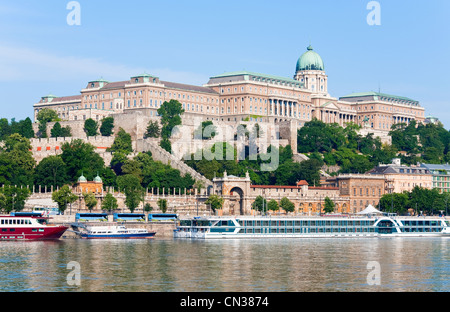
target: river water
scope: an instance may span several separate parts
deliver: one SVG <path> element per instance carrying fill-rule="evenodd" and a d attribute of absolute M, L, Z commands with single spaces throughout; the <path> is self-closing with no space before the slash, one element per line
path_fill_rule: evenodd
<path fill-rule="evenodd" d="M 0 292 L 223 292 L 407 292 L 450 292 L 450 238 L 332 238 L 327 239 L 291 239 L 202 241 L 165 239 L 143 240 L 85 240 L 69 239 L 52 242 L 0 242 Z M 79 265 L 67 267 L 70 262 Z"/>

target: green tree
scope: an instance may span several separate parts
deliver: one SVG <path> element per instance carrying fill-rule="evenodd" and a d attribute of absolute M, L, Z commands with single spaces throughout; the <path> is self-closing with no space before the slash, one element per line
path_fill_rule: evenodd
<path fill-rule="evenodd" d="M 29 139 L 25 138 L 17 133 L 13 133 L 4 139 L 4 145 L 0 149 L 0 185 L 7 184 L 21 186 L 31 185 L 33 181 L 33 175 L 36 162 L 33 157 L 31 150 L 31 145 Z"/>
<path fill-rule="evenodd" d="M 58 190 L 57 190 L 52 193 L 52 200 L 56 202 L 58 205 L 59 210 L 63 213 L 67 209 L 67 205 L 68 205 L 74 202 L 78 199 L 77 195 L 73 194 L 71 188 L 67 185 L 65 185 Z"/>
<path fill-rule="evenodd" d="M 97 136 L 98 134 L 97 129 L 98 131 L 98 123 L 94 120 L 91 118 L 89 118 L 85 120 L 84 126 L 84 130 L 87 136 Z"/>
<path fill-rule="evenodd" d="M 125 199 L 125 204 L 132 213 L 137 208 L 142 200 L 145 191 L 142 187 L 138 177 L 128 174 L 117 177 L 117 184 L 120 189 L 120 191 L 124 193 L 126 198 Z"/>
<path fill-rule="evenodd" d="M 161 133 L 161 132 L 158 121 L 149 121 L 145 135 L 145 137 L 155 138 L 159 138 Z"/>
<path fill-rule="evenodd" d="M 8 214 L 12 211 L 22 211 L 25 206 L 25 202 L 31 193 L 27 188 L 23 188 L 15 186 L 7 185 L 0 188 L 0 209 Z"/>
<path fill-rule="evenodd" d="M 60 119 L 56 111 L 48 108 L 42 108 L 38 113 L 36 117 L 37 121 L 41 123 L 44 122 L 49 122 L 60 121 Z"/>
<path fill-rule="evenodd" d="M 102 119 L 102 120 L 100 128 L 100 132 L 102 136 L 110 136 L 113 134 L 114 124 L 114 118 L 112 117 L 106 117 Z"/>
<path fill-rule="evenodd" d="M 95 206 L 96 208 L 98 201 L 97 203 L 97 199 L 95 197 L 94 193 L 90 192 L 86 192 L 88 193 L 83 193 L 83 197 L 85 202 L 85 205 L 88 207 L 89 211 L 92 211 Z"/>
<path fill-rule="evenodd" d="M 18 133 L 22 135 L 24 137 L 30 139 L 30 138 L 34 138 L 35 136 L 31 119 L 28 117 L 24 120 L 19 122 L 18 129 Z"/>
<path fill-rule="evenodd" d="M 295 208 L 295 204 L 288 199 L 289 198 L 283 197 L 280 201 L 280 207 L 287 212 L 294 212 Z"/>
<path fill-rule="evenodd" d="M 279 210 L 279 205 L 277 201 L 273 199 L 269 201 L 267 205 L 267 209 L 272 211 L 276 211 Z"/>
<path fill-rule="evenodd" d="M 208 120 L 207 121 L 203 121 L 199 127 L 194 131 L 194 137 L 195 139 L 208 140 L 216 136 L 217 132 L 217 128 L 213 123 L 212 121 Z"/>
<path fill-rule="evenodd" d="M 89 143 L 85 143 L 82 139 L 76 139 L 72 141 L 62 144 L 61 148 L 62 152 L 61 157 L 67 167 L 67 174 L 70 180 L 75 182 L 83 173 L 88 180 L 92 180 L 97 173 L 102 174 L 106 171 L 105 168 L 104 161 L 99 154 L 95 152 L 95 147 Z"/>
<path fill-rule="evenodd" d="M 157 202 L 157 204 L 159 208 L 162 212 L 162 213 L 166 213 L 168 207 L 167 202 L 167 200 L 165 199 L 159 199 Z"/>
<path fill-rule="evenodd" d="M 144 206 L 144 211 L 149 213 L 149 212 L 153 211 L 153 207 L 148 203 L 147 202 Z"/>
<path fill-rule="evenodd" d="M 58 122 L 56 122 L 51 130 L 51 137 L 71 137 L 71 131 L 70 126 L 62 127 L 60 123 Z"/>
<path fill-rule="evenodd" d="M 56 187 L 61 187 L 65 184 L 69 182 L 67 175 L 67 169 L 66 165 L 62 159 L 59 155 L 55 156 L 52 155 L 42 159 L 40 163 L 36 167 L 34 173 L 34 184 L 43 186 L 48 185 L 46 186 L 52 185 L 56 190 Z"/>
<path fill-rule="evenodd" d="M 327 196 L 325 199 L 324 210 L 325 213 L 330 213 L 334 212 L 335 207 L 335 203 Z"/>
<path fill-rule="evenodd" d="M 2 141 L 8 136 L 12 133 L 11 126 L 10 128 L 9 122 L 7 118 L 1 118 L 0 121 L 0 141 Z"/>
<path fill-rule="evenodd" d="M 109 151 L 115 153 L 120 152 L 118 153 L 122 153 L 126 155 L 127 155 L 133 152 L 132 146 L 132 142 L 131 135 L 124 130 L 124 129 L 120 128 L 116 136 L 112 145 L 108 150 Z"/>
<path fill-rule="evenodd" d="M 161 132 L 162 138 L 166 138 L 169 139 L 175 126 L 181 125 L 182 121 L 181 116 L 184 112 L 184 110 L 181 103 L 173 99 L 168 102 L 166 100 L 157 111 L 161 118 L 161 122 L 162 128 Z"/>
<path fill-rule="evenodd" d="M 163 138 L 160 143 L 160 146 L 165 150 L 170 153 L 172 152 L 171 143 L 169 139 L 167 138 Z"/>
<path fill-rule="evenodd" d="M 252 209 L 257 210 L 255 211 L 260 211 L 262 212 L 267 211 L 267 200 L 261 196 L 260 195 L 256 197 L 255 200 L 252 204 Z"/>
<path fill-rule="evenodd" d="M 298 151 L 301 153 L 322 152 L 331 152 L 332 150 L 344 145 L 346 142 L 345 130 L 337 124 L 327 124 L 315 118 L 312 120 L 305 123 L 304 127 L 298 130 L 298 134 L 297 138 L 298 144 Z"/>
<path fill-rule="evenodd" d="M 108 211 L 110 212 L 118 209 L 118 203 L 116 198 L 115 198 L 113 194 L 109 193 L 107 193 L 104 198 L 102 202 L 102 210 Z"/>
<path fill-rule="evenodd" d="M 122 167 L 124 164 L 128 159 L 127 155 L 125 153 L 121 152 L 115 152 L 111 160 L 110 165 L 111 169 L 114 171 L 117 176 L 122 175 Z"/>
<path fill-rule="evenodd" d="M 39 123 L 38 129 L 39 137 L 43 138 L 47 138 L 47 123 L 50 122 L 60 121 L 60 119 L 56 111 L 52 110 L 53 109 L 44 108 L 39 111 L 36 117 L 36 119 Z"/>
<path fill-rule="evenodd" d="M 214 213 L 218 210 L 222 209 L 224 202 L 224 198 L 216 194 L 211 194 L 205 202 L 206 205 L 210 205 L 210 207 Z"/>
<path fill-rule="evenodd" d="M 410 206 L 411 201 L 410 201 L 408 192 L 401 193 L 395 193 L 385 194 L 381 197 L 377 206 L 380 211 L 388 212 L 390 213 L 405 214 L 407 210 Z"/>
<path fill-rule="evenodd" d="M 391 131 L 389 133 L 392 139 L 392 143 L 398 150 L 416 154 L 418 152 L 417 147 L 418 149 L 418 139 L 416 125 L 416 123 L 413 119 L 409 124 L 401 123 L 395 124 L 391 127 Z"/>

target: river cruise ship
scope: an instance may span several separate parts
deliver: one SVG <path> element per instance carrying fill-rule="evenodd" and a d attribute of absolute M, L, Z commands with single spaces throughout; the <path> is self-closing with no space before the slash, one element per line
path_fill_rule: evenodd
<path fill-rule="evenodd" d="M 48 218 L 36 216 L 25 216 L 27 215 L 17 216 L 5 215 L 0 217 L 0 240 L 3 241 L 28 240 L 54 240 L 59 239 L 68 228 L 67 226 L 48 224 Z"/>
<path fill-rule="evenodd" d="M 412 237 L 421 236 L 425 237 L 432 236 L 450 236 L 450 230 L 449 223 L 444 218 L 420 217 L 393 217 L 389 216 L 377 217 L 357 217 L 335 216 L 309 217 L 259 216 L 248 217 L 241 216 L 239 217 L 197 217 L 181 219 L 179 225 L 174 231 L 174 238 L 222 239 L 227 238 L 303 238 L 336 237 L 390 237 L 399 236 Z"/>

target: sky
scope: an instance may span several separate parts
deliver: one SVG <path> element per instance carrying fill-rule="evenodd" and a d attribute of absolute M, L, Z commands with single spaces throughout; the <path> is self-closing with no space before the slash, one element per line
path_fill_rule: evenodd
<path fill-rule="evenodd" d="M 426 114 L 438 117 L 446 129 L 450 129 L 450 39 L 450 0 L 411 1 L 378 0 L 379 10 L 369 5 L 370 0 L 308 0 L 233 0 L 227 1 L 207 0 L 130 0 L 126 1 L 78 0 L 79 11 L 67 0 L 23 1 L 0 0 L 0 118 L 21 120 L 33 116 L 33 105 L 49 93 L 59 96 L 77 95 L 90 81 L 101 78 L 111 81 L 121 81 L 145 72 L 157 76 L 162 80 L 198 85 L 206 84 L 210 77 L 226 72 L 243 70 L 292 78 L 295 72 L 296 62 L 310 44 L 322 57 L 328 77 L 328 91 L 331 96 L 337 98 L 355 92 L 375 91 L 412 98 L 426 108 Z M 368 14 L 372 18 L 374 13 L 380 25 L 369 25 Z"/>

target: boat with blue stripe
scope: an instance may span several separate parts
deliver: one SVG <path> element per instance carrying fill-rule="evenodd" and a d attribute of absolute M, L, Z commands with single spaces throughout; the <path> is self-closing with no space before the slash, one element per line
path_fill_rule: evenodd
<path fill-rule="evenodd" d="M 450 230 L 449 221 L 443 218 L 431 217 L 395 217 L 391 216 L 373 217 L 347 217 L 343 216 L 301 217 L 266 216 L 241 216 L 237 217 L 205 217 L 183 218 L 174 232 L 174 238 L 216 239 L 237 238 L 293 238 L 348 237 L 417 237 L 450 236 Z"/>
<path fill-rule="evenodd" d="M 122 225 L 106 226 L 98 226 L 86 227 L 88 226 L 78 224 L 76 227 L 79 230 L 75 232 L 82 238 L 87 239 L 153 239 L 157 232 L 152 232 L 146 229 L 142 228 L 128 228 Z"/>

